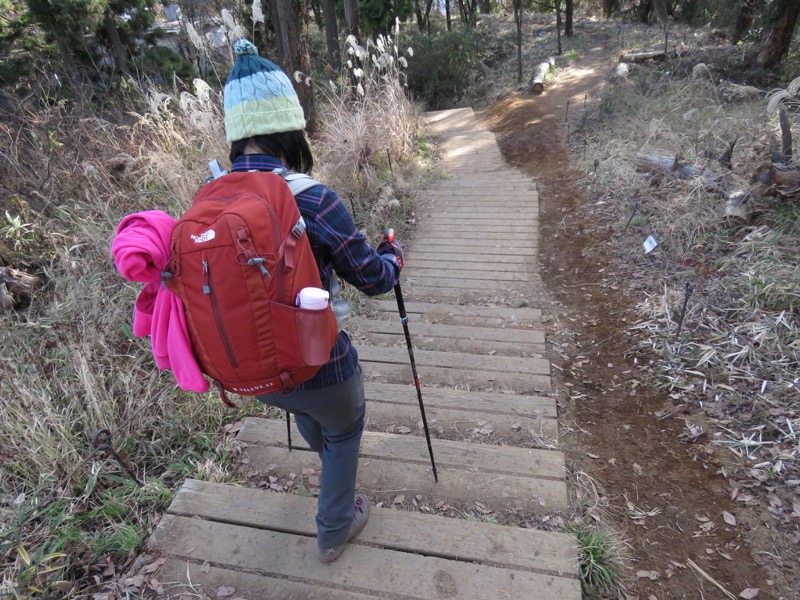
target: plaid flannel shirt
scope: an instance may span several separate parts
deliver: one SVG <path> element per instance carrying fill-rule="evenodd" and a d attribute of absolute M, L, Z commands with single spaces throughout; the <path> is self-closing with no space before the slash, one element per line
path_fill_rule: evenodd
<path fill-rule="evenodd" d="M 335 192 L 323 185 L 318 185 L 300 193 L 296 197 L 298 208 L 306 223 L 309 242 L 320 270 L 322 285 L 329 290 L 333 270 L 340 277 L 367 295 L 374 296 L 390 291 L 399 280 L 399 268 L 393 255 L 378 255 L 355 225 L 350 214 Z M 343 382 L 355 374 L 358 356 L 346 332 L 341 331 L 332 350 L 329 362 L 312 378 L 301 385 L 299 389 L 317 389 Z M 264 171 L 286 168 L 278 159 L 264 155 L 243 155 L 236 159 L 231 170 L 235 172 Z"/>

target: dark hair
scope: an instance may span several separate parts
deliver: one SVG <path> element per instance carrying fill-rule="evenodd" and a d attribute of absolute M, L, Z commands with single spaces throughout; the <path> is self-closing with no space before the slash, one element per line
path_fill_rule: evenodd
<path fill-rule="evenodd" d="M 244 154 L 247 146 L 251 142 L 265 154 L 280 159 L 293 171 L 305 173 L 310 173 L 313 167 L 313 157 L 304 133 L 301 129 L 293 131 L 254 136 L 231 142 L 230 160 L 232 164 L 235 159 Z"/>

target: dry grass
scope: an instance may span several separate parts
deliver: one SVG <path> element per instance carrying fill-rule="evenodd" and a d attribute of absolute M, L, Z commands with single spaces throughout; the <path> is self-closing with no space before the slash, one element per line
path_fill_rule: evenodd
<path fill-rule="evenodd" d="M 420 176 L 424 175 L 416 154 L 418 138 L 420 134 L 419 109 L 406 95 L 403 68 L 412 58 L 413 50 L 400 48 L 399 27 L 393 36 L 379 36 L 375 39 L 367 39 L 363 47 L 352 35 L 346 40 L 347 62 L 337 81 L 318 82 L 317 90 L 322 97 L 320 126 L 315 138 L 315 147 L 320 157 L 319 177 L 335 189 L 346 190 L 356 198 L 350 204 L 359 225 L 376 225 L 377 231 L 367 231 L 367 235 L 378 235 L 386 225 L 402 231 L 403 225 L 402 213 L 410 206 L 406 202 L 420 185 Z"/>
<path fill-rule="evenodd" d="M 590 175 L 592 195 L 607 202 L 607 216 L 615 221 L 615 249 L 629 268 L 632 284 L 641 294 L 638 329 L 644 334 L 644 344 L 660 356 L 659 372 L 675 401 L 695 403 L 712 416 L 725 419 L 732 431 L 715 437 L 737 443 L 727 444 L 749 466 L 771 464 L 771 475 L 782 479 L 800 473 L 800 453 L 793 427 L 800 415 L 800 346 L 797 342 L 800 325 L 800 267 L 796 264 L 800 243 L 800 205 L 795 198 L 779 198 L 750 183 L 751 174 L 769 159 L 769 133 L 777 127 L 777 115 L 769 111 L 767 91 L 750 98 L 737 97 L 715 67 L 692 68 L 700 62 L 737 65 L 734 49 L 722 48 L 712 57 L 693 55 L 669 64 L 637 68 L 627 81 L 610 85 L 573 123 L 575 154 L 582 153 L 585 140 L 587 172 L 596 159 L 600 163 L 596 175 Z M 751 203 L 753 221 L 744 227 L 723 218 L 724 201 L 706 186 L 702 177 L 682 181 L 671 175 L 636 171 L 633 157 L 640 151 L 672 156 L 714 172 L 723 172 L 717 160 L 731 140 L 736 140 L 732 169 L 755 195 Z M 676 335 L 688 282 L 693 286 L 680 336 Z M 654 235 L 660 246 L 647 256 L 640 245 L 648 235 Z M 789 116 L 795 136 L 800 130 L 800 115 L 789 101 Z"/>

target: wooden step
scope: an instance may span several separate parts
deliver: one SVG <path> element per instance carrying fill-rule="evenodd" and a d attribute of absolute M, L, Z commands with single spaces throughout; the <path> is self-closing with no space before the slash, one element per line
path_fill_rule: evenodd
<path fill-rule="evenodd" d="M 533 356 L 540 359 L 546 351 L 544 333 L 540 330 L 515 328 L 496 328 L 444 325 L 419 322 L 409 324 L 409 330 L 414 348 L 425 350 L 444 350 L 485 355 L 492 353 L 504 356 Z M 353 320 L 353 325 L 350 331 L 353 338 L 360 341 L 365 340 L 375 345 L 407 347 L 403 327 L 398 318 L 378 320 L 359 318 Z"/>
<path fill-rule="evenodd" d="M 430 237 L 441 238 L 442 240 L 455 239 L 498 240 L 501 244 L 506 241 L 510 244 L 517 240 L 524 241 L 538 237 L 538 227 L 530 225 L 517 226 L 511 225 L 506 228 L 502 223 L 479 225 L 450 225 L 443 223 L 423 222 L 419 226 L 422 233 Z"/>
<path fill-rule="evenodd" d="M 425 227 L 424 223 L 420 230 L 420 238 L 429 237 L 433 239 L 440 239 L 444 241 L 455 240 L 468 240 L 471 242 L 479 242 L 489 244 L 499 244 L 505 246 L 519 246 L 523 248 L 530 247 L 533 245 L 532 235 L 537 229 L 526 227 L 524 230 L 504 232 L 500 231 L 491 232 L 484 232 L 466 228 L 450 229 L 445 228 Z"/>
<path fill-rule="evenodd" d="M 529 288 L 530 282 L 499 281 L 479 278 L 471 279 L 464 279 L 442 278 L 435 274 L 431 275 L 413 275 L 409 270 L 403 281 L 404 288 L 408 288 L 414 294 L 414 287 L 439 288 L 441 296 L 433 295 L 437 297 L 460 295 L 466 293 L 481 293 L 522 291 Z"/>
<path fill-rule="evenodd" d="M 415 322 L 420 320 L 431 323 L 496 327 L 532 327 L 541 323 L 542 315 L 541 310 L 527 307 L 515 308 L 504 306 L 490 306 L 456 305 L 446 303 L 408 302 L 404 305 L 410 322 Z M 398 315 L 396 300 L 373 300 L 369 302 L 369 307 L 374 311 Z"/>
<path fill-rule="evenodd" d="M 422 387 L 421 392 L 430 431 L 438 432 L 442 429 L 444 435 L 458 433 L 472 439 L 494 443 L 521 438 L 532 444 L 553 446 L 558 437 L 555 400 L 546 397 L 460 391 L 442 388 Z M 366 420 L 368 430 L 390 432 L 402 431 L 402 426 L 410 429 L 412 435 L 424 435 L 417 392 L 413 385 L 407 385 L 366 382 L 365 387 L 367 413 Z"/>
<path fill-rule="evenodd" d="M 420 294 L 421 289 L 429 290 L 431 298 L 449 299 L 466 295 L 471 297 L 509 293 L 516 293 L 523 294 L 531 291 L 531 284 L 527 282 L 517 282 L 486 280 L 460 280 L 452 279 L 444 280 L 436 276 L 413 276 L 409 273 L 403 280 L 404 289 L 408 288 L 410 294 Z"/>
<path fill-rule="evenodd" d="M 431 247 L 450 249 L 449 251 L 460 251 L 465 248 L 473 248 L 481 253 L 485 252 L 497 255 L 523 255 L 535 255 L 539 244 L 538 235 L 532 233 L 525 242 L 517 240 L 512 242 L 501 240 L 488 240 L 472 238 L 466 238 L 462 239 L 454 238 L 443 239 L 439 236 L 432 236 L 426 235 L 423 228 L 418 231 L 409 254 L 410 258 L 416 250 L 429 251 Z"/>
<path fill-rule="evenodd" d="M 407 262 L 415 268 L 439 269 L 443 270 L 450 269 L 469 269 L 474 271 L 491 273 L 498 272 L 523 272 L 531 269 L 535 263 L 529 257 L 490 255 L 483 255 L 476 252 L 472 253 L 465 252 L 459 253 L 420 252 L 415 249 L 412 260 L 407 253 Z"/>
<path fill-rule="evenodd" d="M 538 240 L 534 241 L 529 247 L 524 248 L 507 246 L 496 243 L 478 245 L 469 241 L 458 241 L 452 240 L 446 244 L 435 238 L 421 236 L 413 241 L 413 249 L 409 253 L 409 259 L 413 261 L 413 257 L 418 253 L 428 254 L 451 253 L 468 253 L 472 250 L 480 256 L 486 256 L 486 260 L 490 262 L 517 262 L 518 258 L 526 259 L 537 256 Z"/>
<path fill-rule="evenodd" d="M 507 390 L 525 394 L 550 391 L 549 361 L 544 359 L 491 356 L 423 350 L 414 350 L 419 380 L 426 385 L 467 386 L 483 390 Z M 404 383 L 414 381 L 406 349 L 359 345 L 357 349 L 365 374 L 369 379 L 391 383 Z"/>
<path fill-rule="evenodd" d="M 370 519 L 362 532 L 352 540 L 339 559 L 331 565 L 324 565 L 316 557 L 315 499 L 232 486 L 189 480 L 182 486 L 148 543 L 151 562 L 158 556 L 168 559 L 156 574 L 159 581 L 170 583 L 168 597 L 178 597 L 181 587 L 216 598 L 221 587 L 234 589 L 231 597 L 259 600 L 395 598 L 409 599 L 510 597 L 549 600 L 580 600 L 580 583 L 577 577 L 577 549 L 574 539 L 566 534 L 509 527 L 410 512 L 371 507 Z"/>
<path fill-rule="evenodd" d="M 426 268 L 418 266 L 406 268 L 405 274 L 407 278 L 432 277 L 448 283 L 453 279 L 456 286 L 465 281 L 472 281 L 476 282 L 461 287 L 481 286 L 483 282 L 530 282 L 533 276 L 523 269 L 508 271 L 483 270 L 446 268 Z"/>
<path fill-rule="evenodd" d="M 523 448 L 433 439 L 432 446 L 439 479 L 438 483 L 434 482 L 426 441 L 422 437 L 365 431 L 361 443 L 357 486 L 373 494 L 410 493 L 452 502 L 479 502 L 495 508 L 513 506 L 533 511 L 565 509 L 568 505 L 565 477 L 565 461 L 562 452 L 535 448 Z M 311 451 L 292 423 L 293 451 L 288 451 L 285 421 L 247 417 L 237 438 L 247 444 L 248 468 L 266 472 L 270 465 L 278 465 L 273 471 L 284 473 L 301 473 L 304 468 L 321 469 L 318 453 Z"/>
<path fill-rule="evenodd" d="M 437 214 L 428 217 L 422 216 L 416 221 L 416 226 L 424 225 L 439 226 L 445 225 L 462 226 L 479 226 L 524 227 L 535 230 L 539 229 L 539 222 L 538 215 L 539 211 L 538 204 L 535 200 L 529 202 L 517 203 L 498 209 L 507 215 L 506 219 L 497 219 L 498 207 L 489 207 L 492 203 L 490 199 L 470 199 L 468 204 L 460 202 L 456 204 L 449 200 L 441 205 Z"/>

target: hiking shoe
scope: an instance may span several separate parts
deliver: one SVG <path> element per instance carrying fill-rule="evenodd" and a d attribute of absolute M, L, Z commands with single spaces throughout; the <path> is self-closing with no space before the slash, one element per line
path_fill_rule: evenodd
<path fill-rule="evenodd" d="M 346 538 L 341 544 L 328 548 L 318 548 L 318 555 L 321 562 L 326 563 L 330 563 L 336 560 L 340 556 L 348 542 L 360 532 L 365 526 L 368 520 L 369 514 L 369 505 L 367 497 L 361 494 L 356 494 L 354 501 L 354 517 Z"/>

